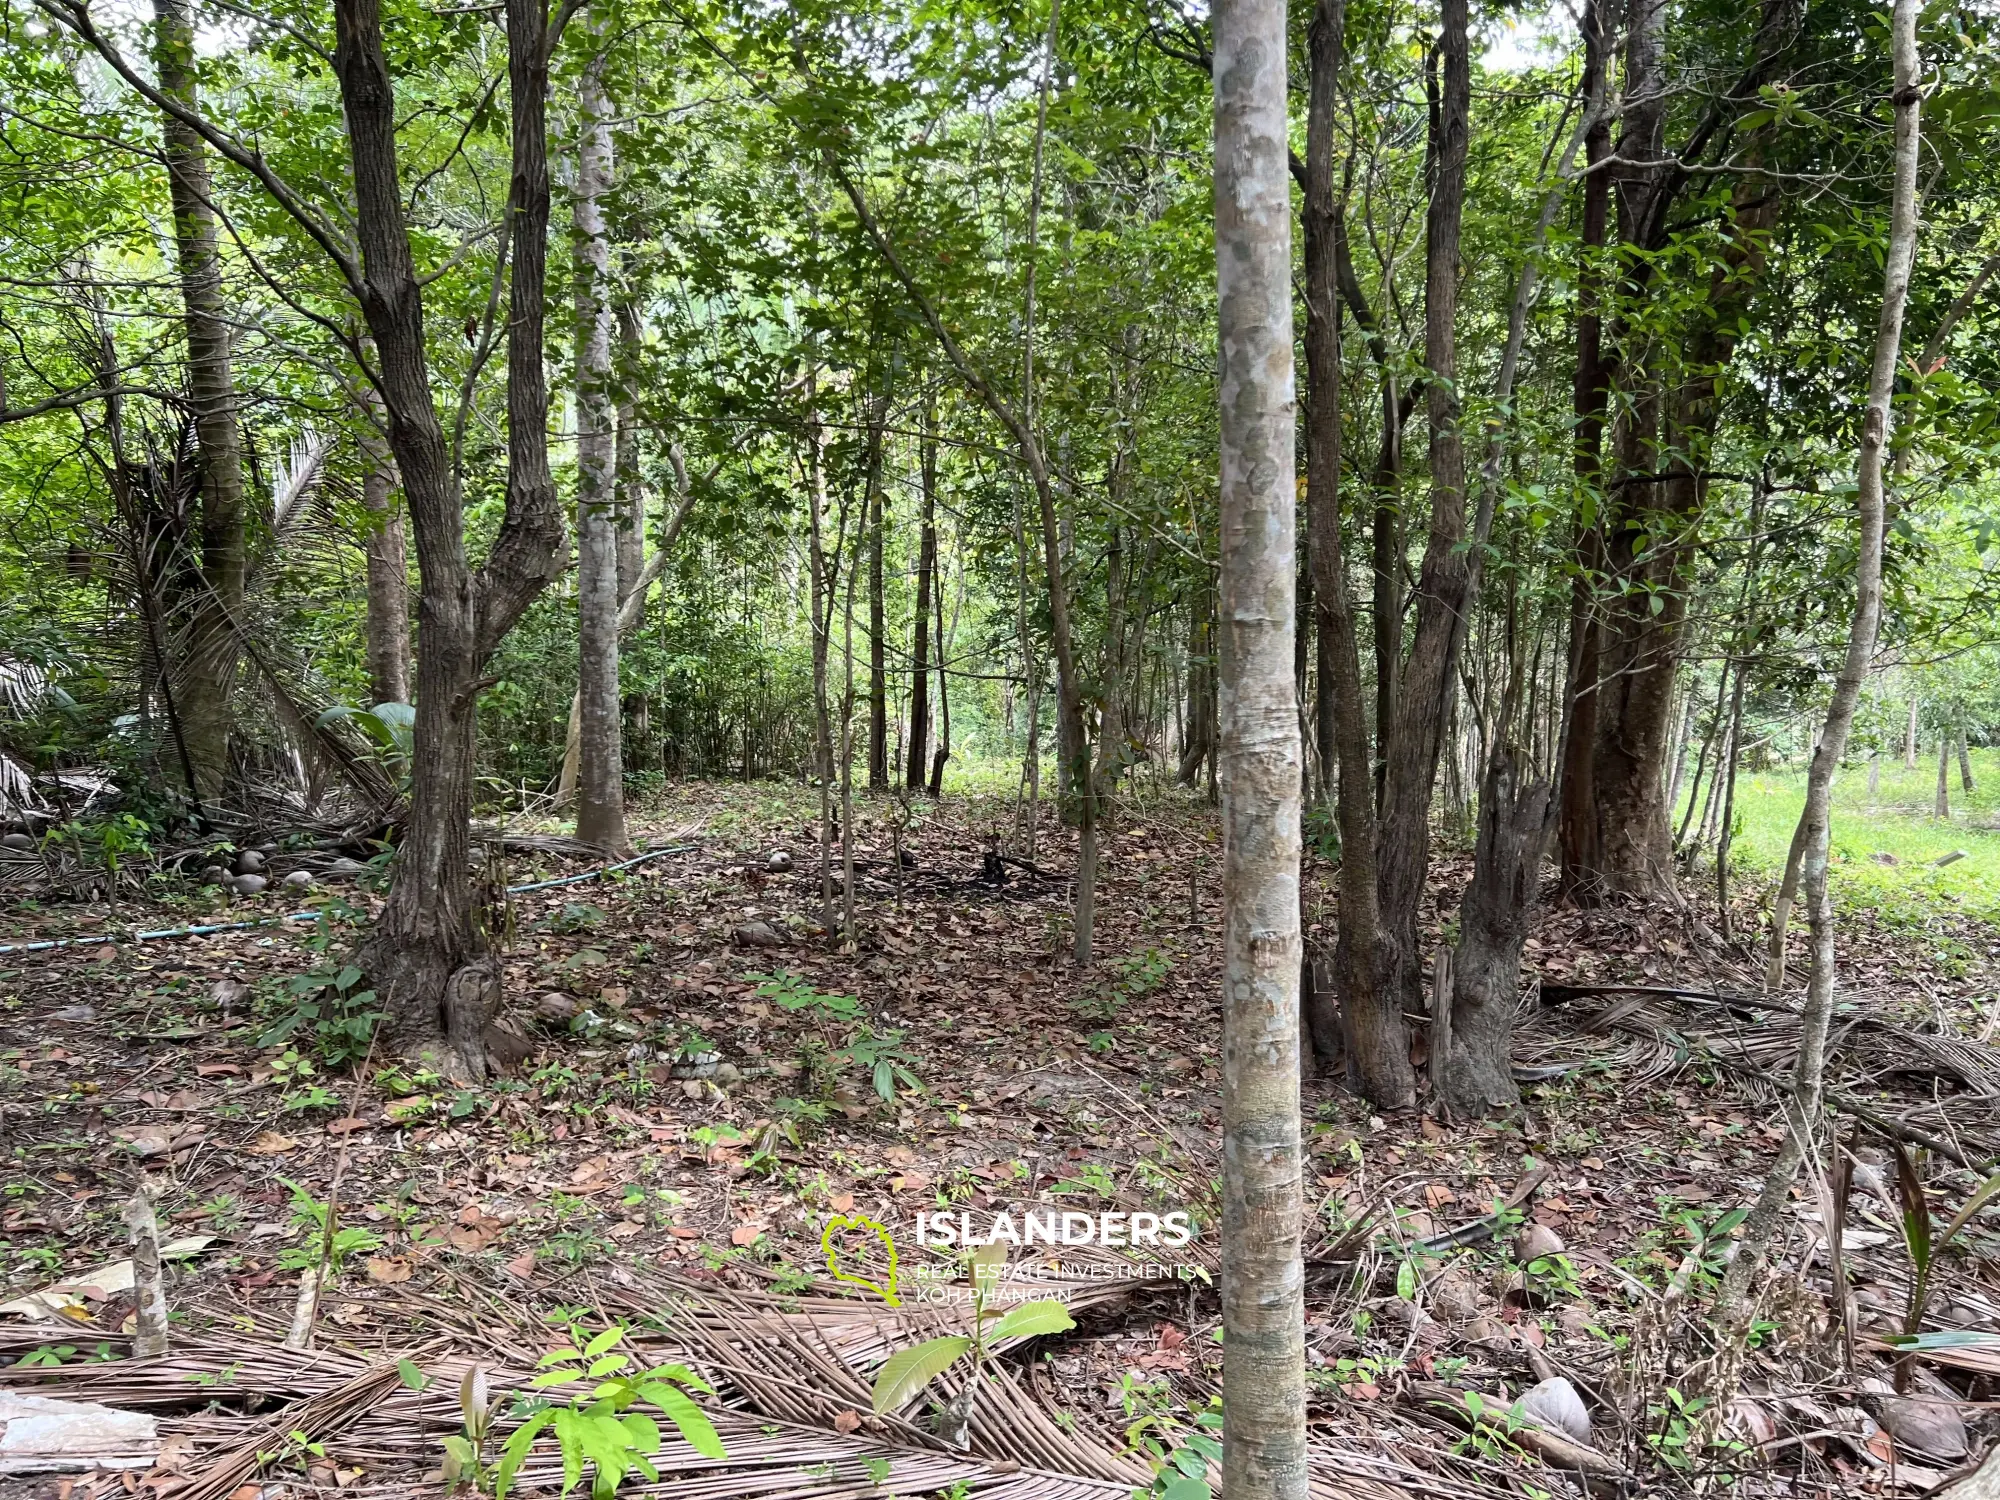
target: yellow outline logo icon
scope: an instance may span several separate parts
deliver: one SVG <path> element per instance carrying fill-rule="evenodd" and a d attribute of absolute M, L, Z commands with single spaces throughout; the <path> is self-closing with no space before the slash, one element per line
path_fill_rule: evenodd
<path fill-rule="evenodd" d="M 897 1277 L 898 1255 L 893 1239 L 886 1227 L 876 1220 L 860 1215 L 842 1215 L 828 1220 L 822 1231 L 822 1248 L 830 1274 L 835 1280 L 857 1285 L 879 1293 L 891 1307 L 899 1307 L 901 1300 L 897 1293 Z M 851 1230 L 870 1232 L 880 1241 L 886 1251 L 888 1266 L 888 1284 L 886 1288 L 867 1278 L 842 1271 L 839 1262 L 839 1254 L 832 1241 L 836 1233 Z"/>

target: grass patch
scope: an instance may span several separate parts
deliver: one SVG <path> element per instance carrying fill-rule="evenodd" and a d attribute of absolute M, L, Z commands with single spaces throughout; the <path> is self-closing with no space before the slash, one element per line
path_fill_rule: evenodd
<path fill-rule="evenodd" d="M 1847 908 L 1873 912 L 1884 924 L 1933 930 L 1936 916 L 1953 914 L 2000 927 L 2000 750 L 1973 750 L 1974 792 L 1962 792 L 1956 758 L 1950 768 L 1951 820 L 1933 817 L 1936 765 L 1933 758 L 1906 772 L 1900 759 L 1885 757 L 1876 791 L 1870 795 L 1866 765 L 1847 766 L 1836 780 L 1832 832 L 1832 883 L 1836 901 Z M 1805 771 L 1799 769 L 1739 775 L 1736 797 L 1737 831 L 1732 848 L 1732 866 L 1752 877 L 1774 882 L 1780 874 L 1804 801 Z M 1966 857 L 1940 869 L 1933 861 L 1960 849 Z"/>

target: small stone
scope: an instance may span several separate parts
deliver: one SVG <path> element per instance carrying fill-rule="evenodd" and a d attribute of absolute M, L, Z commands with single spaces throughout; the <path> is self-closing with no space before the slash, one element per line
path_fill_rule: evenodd
<path fill-rule="evenodd" d="M 1912 1449 L 1933 1459 L 1954 1463 L 1968 1452 L 1968 1437 L 1963 1421 L 1955 1407 L 1947 1403 L 1922 1397 L 1890 1396 L 1879 1398 L 1878 1419 L 1900 1448 Z"/>
<path fill-rule="evenodd" d="M 574 998 L 560 991 L 550 991 L 538 995 L 534 1002 L 534 1012 L 539 1019 L 565 1025 L 577 1015 L 578 1003 Z"/>
<path fill-rule="evenodd" d="M 285 876 L 282 883 L 286 889 L 301 892 L 311 890 L 316 882 L 310 871 L 296 870 Z"/>
<path fill-rule="evenodd" d="M 775 948 L 781 946 L 783 941 L 780 935 L 770 923 L 762 920 L 752 920 L 737 925 L 734 931 L 734 939 L 740 946 L 763 948 Z"/>
<path fill-rule="evenodd" d="M 82 1004 L 60 1008 L 52 1013 L 52 1019 L 69 1024 L 83 1024 L 93 1021 L 97 1014 L 93 1006 Z"/>
<path fill-rule="evenodd" d="M 1524 1228 L 1515 1240 L 1515 1260 L 1524 1267 L 1536 1260 L 1562 1253 L 1566 1250 L 1565 1242 L 1554 1230 L 1540 1223 L 1533 1223 Z"/>
<path fill-rule="evenodd" d="M 1469 1323 L 1479 1316 L 1478 1303 L 1471 1280 L 1462 1270 L 1454 1267 L 1441 1274 L 1429 1287 L 1429 1301 L 1435 1315 L 1444 1321 L 1455 1325 Z"/>
<path fill-rule="evenodd" d="M 19 832 L 11 832 L 0 837 L 0 846 L 11 850 L 31 852 L 36 848 L 36 841 L 29 835 Z"/>
<path fill-rule="evenodd" d="M 773 850 L 766 856 L 765 869 L 767 873 L 780 874 L 792 872 L 794 865 L 793 857 L 789 852 L 782 850 Z"/>
<path fill-rule="evenodd" d="M 1491 1317 L 1482 1316 L 1475 1319 L 1464 1329 L 1464 1339 L 1475 1346 L 1496 1351 L 1506 1350 L 1511 1344 L 1511 1337 L 1505 1325 Z"/>
<path fill-rule="evenodd" d="M 1601 1335 L 1594 1330 L 1598 1314 L 1587 1305 L 1571 1304 L 1561 1309 L 1557 1316 L 1558 1327 L 1566 1337 L 1574 1339 L 1598 1339 Z"/>
<path fill-rule="evenodd" d="M 363 862 L 345 856 L 334 859 L 326 867 L 324 872 L 329 879 L 354 879 L 366 873 L 368 867 Z"/>
<path fill-rule="evenodd" d="M 725 1061 L 718 1065 L 715 1072 L 715 1077 L 721 1082 L 736 1082 L 742 1080 L 743 1074 L 737 1065 Z"/>
<path fill-rule="evenodd" d="M 1567 1379 L 1558 1376 L 1542 1380 L 1522 1397 L 1522 1411 L 1525 1419 L 1549 1430 L 1558 1432 L 1585 1446 L 1591 1442 L 1591 1424 L 1587 1409 L 1578 1393 Z"/>
<path fill-rule="evenodd" d="M 227 882 L 229 887 L 236 895 L 245 897 L 257 895 L 265 890 L 270 882 L 262 875 L 245 873 L 237 875 Z"/>
<path fill-rule="evenodd" d="M 209 865 L 203 869 L 200 879 L 203 885 L 222 885 L 229 877 L 227 870 L 220 865 Z"/>
<path fill-rule="evenodd" d="M 239 852 L 235 858 L 233 867 L 236 875 L 259 874 L 265 867 L 267 862 L 263 853 L 255 849 L 246 849 Z"/>

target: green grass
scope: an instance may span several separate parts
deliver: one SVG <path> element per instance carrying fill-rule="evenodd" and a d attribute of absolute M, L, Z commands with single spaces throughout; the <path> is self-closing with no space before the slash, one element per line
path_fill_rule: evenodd
<path fill-rule="evenodd" d="M 1976 788 L 1962 793 L 1955 756 L 1950 771 L 1951 820 L 1933 817 L 1936 775 L 1934 754 L 1906 772 L 1899 757 L 1884 757 L 1877 793 L 1870 797 L 1866 765 L 1848 766 L 1836 781 L 1832 836 L 1833 886 L 1836 901 L 1847 907 L 1870 910 L 1895 923 L 1952 913 L 2000 926 L 2000 750 L 1972 751 Z M 1780 873 L 1803 805 L 1805 777 L 1803 768 L 1739 776 L 1736 798 L 1738 829 L 1732 848 L 1732 868 L 1773 881 Z M 1932 862 L 1953 850 L 1963 850 L 1967 857 L 1939 869 Z"/>

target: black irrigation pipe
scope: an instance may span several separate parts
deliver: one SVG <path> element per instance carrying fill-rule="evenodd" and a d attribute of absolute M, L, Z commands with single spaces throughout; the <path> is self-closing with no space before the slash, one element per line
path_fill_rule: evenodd
<path fill-rule="evenodd" d="M 131 934 L 122 941 L 140 942 L 201 936 L 261 928 L 267 926 L 317 921 L 322 914 L 315 910 L 306 910 L 280 916 L 217 924 L 200 924 Z M 580 874 L 508 887 L 505 893 L 515 895 L 585 882 L 672 854 L 690 852 L 700 846 L 693 844 L 681 844 L 651 850 L 634 858 Z M 47 940 L 14 944 L 0 944 L 0 955 L 51 951 L 79 945 L 98 945 L 122 940 L 102 937 Z"/>

